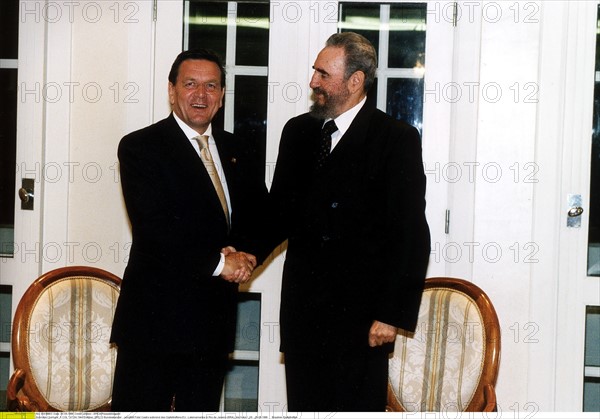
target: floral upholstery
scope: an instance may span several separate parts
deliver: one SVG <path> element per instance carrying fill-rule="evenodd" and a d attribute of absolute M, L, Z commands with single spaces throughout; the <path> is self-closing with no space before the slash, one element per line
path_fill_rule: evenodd
<path fill-rule="evenodd" d="M 38 389 L 51 407 L 58 410 L 84 411 L 94 409 L 107 403 L 111 399 L 113 374 L 116 357 L 116 349 L 110 347 L 109 340 L 113 315 L 119 292 L 118 286 L 93 277 L 78 276 L 64 278 L 51 284 L 44 289 L 35 302 L 28 321 L 29 327 L 27 351 L 33 378 Z"/>
<path fill-rule="evenodd" d="M 413 337 L 399 334 L 395 343 L 395 351 L 389 363 L 390 389 L 405 411 L 464 411 L 469 405 L 478 386 L 483 367 L 486 340 L 484 322 L 477 304 L 467 295 L 454 289 L 437 287 L 424 290 L 417 328 Z"/>

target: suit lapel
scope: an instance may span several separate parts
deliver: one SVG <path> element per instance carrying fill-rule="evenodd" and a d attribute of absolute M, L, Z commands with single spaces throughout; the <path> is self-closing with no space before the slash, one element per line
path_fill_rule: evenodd
<path fill-rule="evenodd" d="M 179 126 L 172 115 L 168 119 L 168 124 L 166 134 L 167 140 L 173 143 L 173 149 L 171 157 L 177 163 L 176 167 L 183 172 L 181 182 L 189 185 L 190 189 L 190 193 L 198 193 L 202 195 L 202 200 L 207 201 L 213 210 L 219 214 L 223 214 L 221 204 L 211 179 L 201 159 L 189 140 Z"/>

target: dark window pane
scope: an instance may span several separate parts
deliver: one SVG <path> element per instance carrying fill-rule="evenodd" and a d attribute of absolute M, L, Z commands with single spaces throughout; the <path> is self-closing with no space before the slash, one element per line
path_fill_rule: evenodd
<path fill-rule="evenodd" d="M 268 66 L 269 27 L 269 4 L 245 3 L 238 3 L 237 7 L 236 36 L 236 65 L 259 66 Z"/>
<path fill-rule="evenodd" d="M 586 306 L 586 313 L 585 358 L 585 368 L 594 370 L 600 368 L 600 306 Z M 600 409 L 600 377 L 592 376 L 586 371 L 586 376 L 584 380 L 584 396 L 583 411 L 588 412 L 598 412 Z"/>
<path fill-rule="evenodd" d="M 366 37 L 373 45 L 378 53 L 379 51 L 379 37 L 380 15 L 380 8 L 379 4 L 353 3 L 341 3 L 339 7 L 341 16 L 339 25 L 342 32 L 356 32 Z"/>
<path fill-rule="evenodd" d="M 0 69 L 0 122 L 0 166 L 0 254 L 11 253 L 10 248 L 13 240 L 12 238 L 14 221 L 16 150 L 16 116 L 17 94 L 17 69 Z"/>
<path fill-rule="evenodd" d="M 594 105 L 594 113 L 592 137 L 591 169 L 590 178 L 590 210 L 589 221 L 588 244 L 588 276 L 600 276 L 600 193 L 597 192 L 600 187 L 600 84 L 597 80 L 595 84 Z"/>
<path fill-rule="evenodd" d="M 600 306 L 586 306 L 586 325 L 585 348 L 585 366 L 600 367 Z"/>
<path fill-rule="evenodd" d="M 236 330 L 235 350 L 248 351 L 259 351 L 260 347 L 260 316 L 261 304 L 260 293 L 240 292 L 239 294 L 237 323 Z"/>
<path fill-rule="evenodd" d="M 249 141 L 251 141 L 258 147 L 261 152 L 261 158 L 265 158 L 266 142 L 266 137 L 268 89 L 267 77 L 263 76 L 236 76 L 235 81 L 234 128 L 234 132 Z"/>
<path fill-rule="evenodd" d="M 10 367 L 8 347 L 6 347 L 10 342 L 11 332 L 12 290 L 12 286 L 4 285 L 0 285 L 0 343 L 2 343 L 5 348 L 0 348 L 0 398 L 0 412 L 6 409 L 5 403 L 6 395 L 5 390 L 9 380 Z"/>
<path fill-rule="evenodd" d="M 2 0 L 0 3 L 0 32 L 2 41 L 0 43 L 0 58 L 5 59 L 18 59 L 18 31 L 19 9 L 19 0 Z"/>
<path fill-rule="evenodd" d="M 10 343 L 11 333 L 11 328 L 12 320 L 11 322 L 12 300 L 12 286 L 8 285 L 0 285 L 0 343 Z"/>
<path fill-rule="evenodd" d="M 235 347 L 235 351 L 246 351 L 254 356 L 243 355 L 233 360 L 233 367 L 228 372 L 225 379 L 224 406 L 225 411 L 237 411 L 241 412 L 258 411 L 258 382 L 259 370 L 260 330 L 261 293 L 241 292 L 238 295 L 238 311 Z"/>
<path fill-rule="evenodd" d="M 390 15 L 390 35 L 388 61 L 388 67 L 393 68 L 403 68 L 424 67 L 425 51 L 425 33 L 426 11 L 426 4 L 397 4 L 391 6 Z"/>
<path fill-rule="evenodd" d="M 195 0 L 189 2 L 189 19 L 188 23 L 189 35 L 189 49 L 196 48 L 207 48 L 216 52 L 225 63 L 226 55 L 227 25 L 227 2 L 210 2 Z"/>
<path fill-rule="evenodd" d="M 600 378 L 591 377 L 587 377 L 584 381 L 584 401 L 583 412 L 600 412 Z"/>
<path fill-rule="evenodd" d="M 0 411 L 6 411 L 6 390 L 8 383 L 9 379 L 10 363 L 10 352 L 0 352 Z"/>
<path fill-rule="evenodd" d="M 17 69 L 0 69 L 0 213 L 0 255 L 6 256 L 13 254 L 14 229 L 15 181 L 16 141 L 17 73 Z M 18 59 L 18 36 L 19 0 L 5 0 L 0 3 L 0 59 Z"/>
<path fill-rule="evenodd" d="M 590 208 L 588 238 L 588 276 L 600 276 L 600 193 L 598 192 L 600 187 L 600 35 L 597 35 L 596 50 L 596 62 L 595 66 L 596 72 L 594 92 L 593 111 L 592 142 L 591 162 L 590 185 Z M 600 6 L 597 22 L 600 31 Z"/>
<path fill-rule="evenodd" d="M 423 79 L 416 79 L 398 78 L 388 80 L 386 112 L 393 117 L 397 119 L 402 120 L 417 128 L 421 133 L 422 129 L 423 105 L 423 92 L 424 84 Z"/>
<path fill-rule="evenodd" d="M 239 362 L 234 361 L 234 365 L 227 375 L 225 381 L 224 411 L 229 412 L 254 412 L 258 411 L 258 390 L 259 368 L 256 362 Z"/>

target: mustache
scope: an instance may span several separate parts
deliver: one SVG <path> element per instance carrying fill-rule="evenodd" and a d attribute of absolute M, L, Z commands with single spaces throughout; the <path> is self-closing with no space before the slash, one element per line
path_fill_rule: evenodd
<path fill-rule="evenodd" d="M 317 87 L 312 90 L 311 97 L 314 98 L 314 96 L 318 94 L 323 95 L 326 100 L 329 96 L 326 91 L 323 90 Z"/>

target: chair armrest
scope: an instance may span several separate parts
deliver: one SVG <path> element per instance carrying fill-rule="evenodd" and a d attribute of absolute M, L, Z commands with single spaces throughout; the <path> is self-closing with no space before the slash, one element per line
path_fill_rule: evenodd
<path fill-rule="evenodd" d="M 495 391 L 494 387 L 490 384 L 486 384 L 484 388 L 484 395 L 485 405 L 483 411 L 488 412 L 497 412 L 497 403 Z"/>
<path fill-rule="evenodd" d="M 28 404 L 28 400 L 23 400 L 19 399 L 18 394 L 24 385 L 25 379 L 25 371 L 21 369 L 16 369 L 10 379 L 7 388 L 7 407 L 8 411 L 27 411 L 25 406 Z"/>

